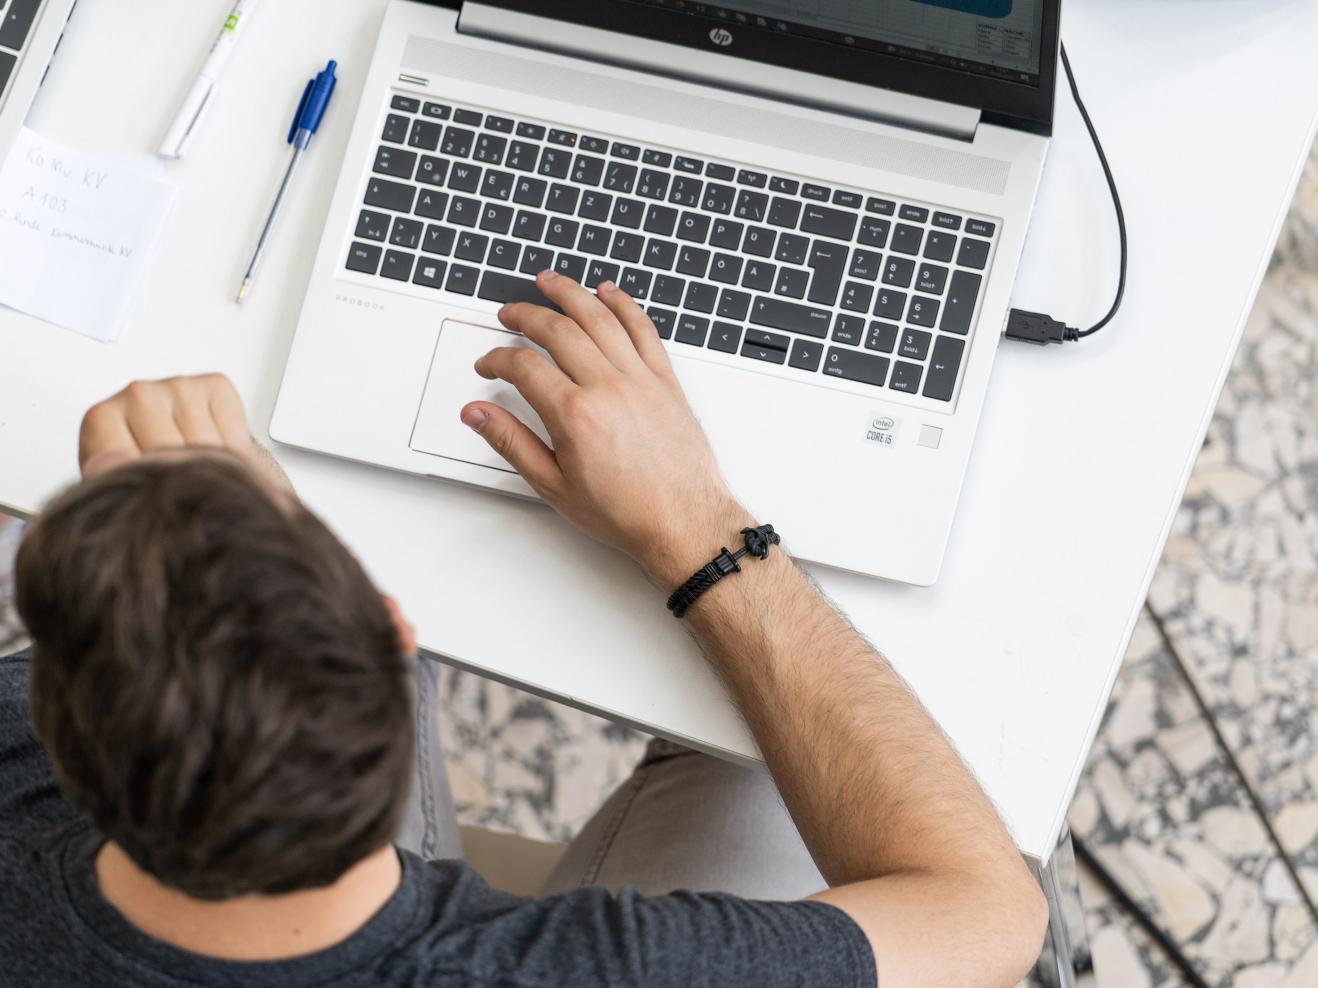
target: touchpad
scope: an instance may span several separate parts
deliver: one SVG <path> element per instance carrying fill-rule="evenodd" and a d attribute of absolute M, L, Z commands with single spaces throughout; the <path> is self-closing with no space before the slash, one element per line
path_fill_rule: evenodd
<path fill-rule="evenodd" d="M 449 320 L 442 325 L 410 445 L 415 450 L 509 472 L 515 472 L 481 437 L 460 421 L 460 410 L 471 400 L 485 400 L 502 406 L 526 424 L 548 444 L 549 438 L 539 418 L 514 387 L 500 380 L 486 381 L 473 370 L 476 360 L 498 346 L 534 346 L 521 334 Z"/>

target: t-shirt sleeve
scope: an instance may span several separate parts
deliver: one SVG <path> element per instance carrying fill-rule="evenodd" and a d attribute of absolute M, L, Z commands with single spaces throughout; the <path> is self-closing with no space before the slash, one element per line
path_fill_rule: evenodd
<path fill-rule="evenodd" d="M 0 836 L 14 837 L 28 832 L 45 830 L 52 825 L 66 822 L 76 817 L 76 813 L 60 794 L 48 755 L 32 734 L 27 696 L 27 653 L 0 657 Z"/>

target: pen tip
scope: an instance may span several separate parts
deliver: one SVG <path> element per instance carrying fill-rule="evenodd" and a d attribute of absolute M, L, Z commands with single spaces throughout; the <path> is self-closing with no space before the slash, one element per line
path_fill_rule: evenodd
<path fill-rule="evenodd" d="M 235 300 L 240 303 L 243 302 L 249 293 L 250 289 L 250 279 L 244 279 L 240 288 L 240 290 Z"/>

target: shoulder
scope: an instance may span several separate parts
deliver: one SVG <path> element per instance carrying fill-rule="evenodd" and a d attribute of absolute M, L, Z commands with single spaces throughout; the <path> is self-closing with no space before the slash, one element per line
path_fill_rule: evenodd
<path fill-rule="evenodd" d="M 32 733 L 27 697 L 28 655 L 24 652 L 0 658 L 0 835 L 14 840 L 29 834 L 47 832 L 52 825 L 65 823 L 77 818 L 76 813 L 59 792 L 50 758 Z"/>

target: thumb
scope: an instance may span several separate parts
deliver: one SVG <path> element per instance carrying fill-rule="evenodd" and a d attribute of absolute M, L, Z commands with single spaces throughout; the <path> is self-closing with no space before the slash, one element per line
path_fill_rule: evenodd
<path fill-rule="evenodd" d="M 461 421 L 475 431 L 539 493 L 558 488 L 562 478 L 554 453 L 530 428 L 501 406 L 477 400 L 468 404 L 460 412 Z"/>

